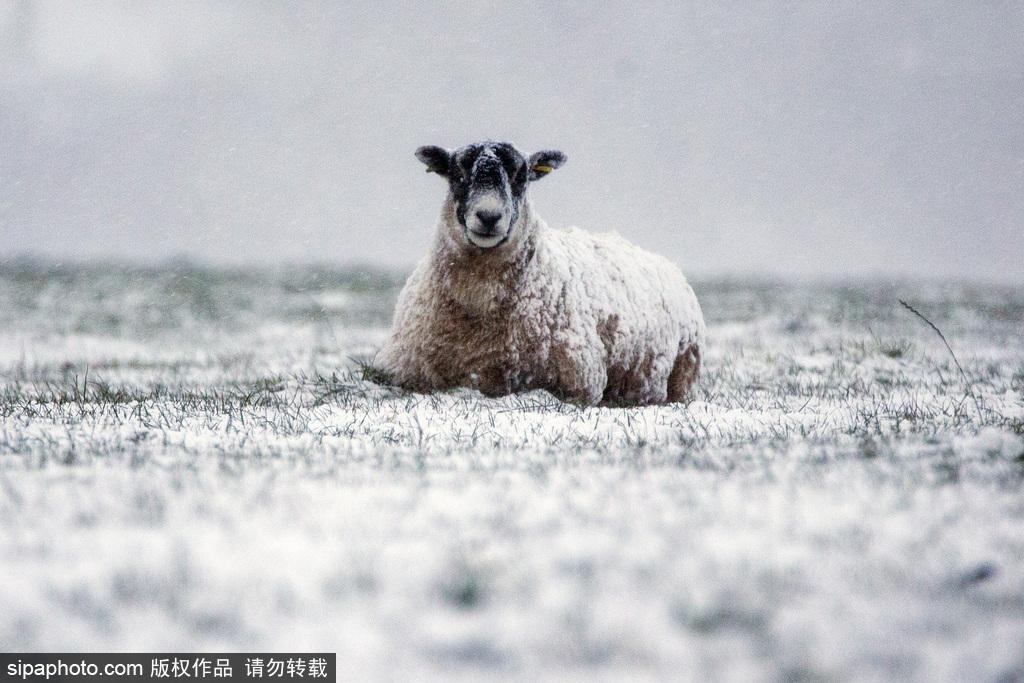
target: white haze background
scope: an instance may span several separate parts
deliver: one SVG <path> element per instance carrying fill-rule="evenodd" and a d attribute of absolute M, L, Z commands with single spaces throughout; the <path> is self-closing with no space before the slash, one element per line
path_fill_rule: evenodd
<path fill-rule="evenodd" d="M 534 188 L 534 200 L 549 223 L 617 231 L 644 247 L 666 254 L 690 273 L 955 276 L 1016 282 L 1024 278 L 1024 123 L 1024 4 L 989 2 L 739 4 L 553 2 L 523 6 L 477 3 L 217 3 L 3 1 L 0 5 L 0 259 L 26 253 L 68 259 L 107 258 L 156 261 L 178 256 L 215 262 L 364 261 L 407 267 L 427 249 L 444 187 L 411 156 L 420 144 L 455 146 L 484 137 L 512 140 L 528 151 L 552 145 L 568 152 L 570 164 Z"/>

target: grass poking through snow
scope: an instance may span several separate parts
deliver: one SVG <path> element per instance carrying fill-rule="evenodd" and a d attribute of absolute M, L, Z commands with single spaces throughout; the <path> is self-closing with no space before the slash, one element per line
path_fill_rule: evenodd
<path fill-rule="evenodd" d="M 489 400 L 467 390 L 420 396 L 393 387 L 373 364 L 402 277 L 373 269 L 218 270 L 181 264 L 158 268 L 56 266 L 25 261 L 0 267 L 0 647 L 6 650 L 331 650 L 348 678 L 560 678 L 636 674 L 675 679 L 881 678 L 1010 680 L 1024 676 L 1024 497 L 1024 299 L 1018 290 L 965 284 L 802 284 L 733 280 L 695 282 L 709 325 L 709 348 L 702 386 L 688 405 L 624 409 L 579 408 L 540 392 Z M 939 331 L 942 338 L 901 307 L 901 298 Z"/>

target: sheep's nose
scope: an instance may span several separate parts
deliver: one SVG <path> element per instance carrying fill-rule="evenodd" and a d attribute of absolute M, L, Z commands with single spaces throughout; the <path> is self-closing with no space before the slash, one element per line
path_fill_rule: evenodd
<path fill-rule="evenodd" d="M 482 227 L 493 230 L 502 216 L 501 212 L 485 211 L 476 211 L 476 217 Z"/>

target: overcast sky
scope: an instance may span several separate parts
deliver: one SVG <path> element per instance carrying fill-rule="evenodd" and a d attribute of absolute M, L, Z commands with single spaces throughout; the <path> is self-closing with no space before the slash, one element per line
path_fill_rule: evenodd
<path fill-rule="evenodd" d="M 0 2 L 0 258 L 29 252 L 72 259 L 100 257 L 158 260 L 184 255 L 217 262 L 366 261 L 409 266 L 427 249 L 445 187 L 412 157 L 419 144 L 459 145 L 483 138 L 513 140 L 525 153 L 547 146 L 565 150 L 570 162 L 532 189 L 535 207 L 552 225 L 616 231 L 648 249 L 664 253 L 692 273 L 768 273 L 808 275 L 946 275 L 1024 282 L 1024 4 L 1019 2 L 819 3 L 423 3 L 113 2 L 32 2 L 4 0 Z"/>

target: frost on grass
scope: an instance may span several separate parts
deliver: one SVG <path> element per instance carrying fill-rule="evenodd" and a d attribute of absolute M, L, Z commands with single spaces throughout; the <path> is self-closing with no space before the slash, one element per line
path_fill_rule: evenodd
<path fill-rule="evenodd" d="M 68 268 L 26 262 L 3 265 L 0 282 L 0 650 L 328 650 L 338 652 L 343 678 L 559 678 L 639 674 L 677 679 L 878 678 L 1010 680 L 1024 675 L 1024 340 L 1024 298 L 1014 290 L 962 285 L 799 285 L 738 281 L 695 282 L 709 321 L 709 351 L 701 390 L 690 405 L 625 410 L 576 408 L 539 392 L 490 401 L 471 391 L 416 396 L 375 382 L 372 352 L 382 343 L 400 277 L 370 270 L 220 271 L 183 265 L 151 270 L 104 266 Z M 939 338 L 897 303 L 902 297 L 944 331 L 968 377 L 961 376 Z"/>

